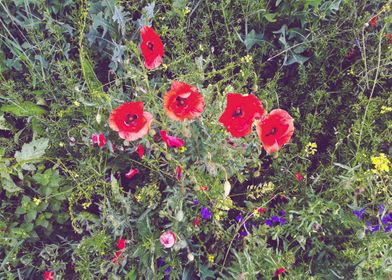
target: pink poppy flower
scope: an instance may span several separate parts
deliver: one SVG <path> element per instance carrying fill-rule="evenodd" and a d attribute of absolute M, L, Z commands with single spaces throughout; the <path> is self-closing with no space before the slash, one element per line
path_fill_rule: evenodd
<path fill-rule="evenodd" d="M 294 121 L 292 117 L 285 110 L 279 109 L 275 109 L 270 112 L 267 116 L 263 118 L 257 126 L 256 129 L 264 149 L 269 154 L 276 152 L 278 152 L 281 147 L 289 142 L 294 132 Z"/>
<path fill-rule="evenodd" d="M 119 250 L 123 250 L 125 248 L 126 244 L 126 240 L 124 239 L 119 239 L 117 243 L 117 246 Z"/>
<path fill-rule="evenodd" d="M 276 278 L 277 277 L 282 274 L 286 271 L 284 268 L 281 267 L 277 269 L 275 273 Z"/>
<path fill-rule="evenodd" d="M 122 259 L 121 257 L 123 252 L 122 251 L 118 251 L 115 253 L 115 257 L 114 255 L 112 262 L 115 263 L 120 263 L 118 262 Z"/>
<path fill-rule="evenodd" d="M 126 178 L 128 179 L 132 179 L 135 175 L 139 174 L 139 170 L 137 169 L 130 169 L 125 175 Z"/>
<path fill-rule="evenodd" d="M 136 148 L 135 152 L 139 155 L 140 158 L 142 158 L 145 152 L 144 146 L 141 144 L 139 144 Z"/>
<path fill-rule="evenodd" d="M 182 176 L 182 168 L 181 166 L 177 166 L 176 169 L 176 178 L 179 182 L 181 180 Z"/>
<path fill-rule="evenodd" d="M 297 172 L 295 175 L 298 182 L 301 182 L 303 179 L 303 175 L 302 177 L 301 173 Z"/>
<path fill-rule="evenodd" d="M 97 134 L 99 133 L 93 133 L 91 137 L 92 142 L 95 146 L 96 143 L 99 147 L 102 147 L 106 145 L 106 138 L 104 134 L 103 133 Z"/>
<path fill-rule="evenodd" d="M 50 271 L 45 271 L 44 274 L 44 280 L 54 280 L 54 272 Z"/>
<path fill-rule="evenodd" d="M 176 242 L 176 237 L 173 232 L 169 231 L 165 232 L 160 236 L 160 241 L 162 245 L 166 248 L 171 248 Z"/>
<path fill-rule="evenodd" d="M 180 138 L 168 135 L 166 130 L 161 130 L 160 133 L 162 139 L 166 144 L 169 148 L 179 148 L 183 146 L 184 146 L 185 142 Z"/>

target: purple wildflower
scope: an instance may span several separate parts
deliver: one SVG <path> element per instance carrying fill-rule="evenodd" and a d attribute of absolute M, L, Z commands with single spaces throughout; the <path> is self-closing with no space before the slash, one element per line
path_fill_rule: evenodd
<path fill-rule="evenodd" d="M 285 215 L 285 211 L 284 210 L 280 210 L 278 213 L 279 216 L 284 216 Z"/>
<path fill-rule="evenodd" d="M 366 208 L 362 208 L 361 210 L 357 211 L 353 211 L 354 216 L 355 214 L 361 221 L 363 219 L 362 216 Z"/>
<path fill-rule="evenodd" d="M 267 219 L 265 222 L 266 225 L 271 227 L 273 226 L 282 225 L 286 223 L 286 219 L 284 218 L 282 218 L 278 216 L 272 216 L 271 219 Z"/>
<path fill-rule="evenodd" d="M 379 206 L 379 215 L 382 215 L 385 209 L 384 205 L 381 204 L 377 205 Z"/>
<path fill-rule="evenodd" d="M 390 212 L 389 214 L 385 215 L 382 220 L 383 225 L 384 224 L 388 224 L 386 223 L 392 222 L 392 216 Z"/>
<path fill-rule="evenodd" d="M 203 207 L 201 210 L 201 217 L 204 219 L 211 219 L 212 215 L 212 214 L 207 207 Z"/>
<path fill-rule="evenodd" d="M 367 222 L 367 228 L 366 232 L 370 232 L 369 231 L 373 233 L 374 232 L 378 231 L 380 229 L 380 225 L 374 225 L 374 226 L 369 223 L 371 222 Z"/>
<path fill-rule="evenodd" d="M 193 202 L 194 205 L 198 205 L 199 203 L 200 202 L 196 199 L 194 199 Z"/>
<path fill-rule="evenodd" d="M 238 223 L 242 221 L 243 219 L 243 218 L 241 214 L 240 214 L 236 216 L 235 219 Z"/>
<path fill-rule="evenodd" d="M 391 231 L 392 229 L 392 224 L 388 225 L 384 230 L 384 233 L 387 233 Z"/>

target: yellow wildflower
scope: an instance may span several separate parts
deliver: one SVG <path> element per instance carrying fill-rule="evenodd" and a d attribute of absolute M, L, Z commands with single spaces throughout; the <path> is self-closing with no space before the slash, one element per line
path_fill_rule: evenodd
<path fill-rule="evenodd" d="M 37 206 L 41 203 L 41 199 L 37 197 L 35 197 L 34 199 L 33 197 L 33 201 Z"/>
<path fill-rule="evenodd" d="M 380 153 L 378 157 L 374 156 L 371 157 L 371 161 L 374 166 L 373 170 L 373 173 L 389 172 L 391 163 L 384 153 Z"/>
<path fill-rule="evenodd" d="M 313 142 L 309 142 L 306 146 L 305 149 L 305 153 L 307 156 L 314 155 L 317 151 L 317 144 Z"/>
<path fill-rule="evenodd" d="M 209 254 L 208 257 L 208 261 L 209 263 L 213 263 L 214 261 L 214 256 Z"/>

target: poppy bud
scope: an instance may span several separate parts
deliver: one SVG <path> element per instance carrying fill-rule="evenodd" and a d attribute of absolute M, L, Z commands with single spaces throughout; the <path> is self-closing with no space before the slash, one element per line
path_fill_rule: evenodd
<path fill-rule="evenodd" d="M 194 261 L 194 256 L 190 251 L 187 256 L 187 257 L 190 262 Z"/>
<path fill-rule="evenodd" d="M 101 122 L 101 118 L 102 120 L 101 114 L 98 113 L 96 116 L 96 121 L 99 125 Z"/>
<path fill-rule="evenodd" d="M 224 194 L 226 198 L 230 193 L 231 189 L 231 185 L 229 181 L 226 181 L 224 185 Z"/>

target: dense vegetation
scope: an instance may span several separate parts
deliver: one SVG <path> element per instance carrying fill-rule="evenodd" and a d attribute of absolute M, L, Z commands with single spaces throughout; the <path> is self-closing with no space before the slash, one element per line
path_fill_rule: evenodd
<path fill-rule="evenodd" d="M 391 187 L 392 129 L 392 2 L 379 0 L 211 0 L 102 1 L 90 0 L 5 0 L 0 2 L 0 279 L 341 279 L 392 279 L 392 191 Z M 276 152 L 270 153 L 257 128 L 264 119 L 256 118 L 251 133 L 243 137 L 234 137 L 219 120 L 227 105 L 228 93 L 255 94 L 267 115 L 277 108 L 287 111 L 294 121 L 294 135 Z M 194 86 L 204 99 L 204 111 L 192 120 L 177 121 L 168 116 L 162 100 L 175 80 Z M 109 120 L 117 108 L 126 102 L 143 102 L 145 111 L 153 116 L 151 127 L 142 138 L 124 140 Z M 149 67 L 141 47 L 141 28 L 151 25 L 164 44 L 163 62 Z M 138 117 L 127 115 L 126 126 Z"/>

